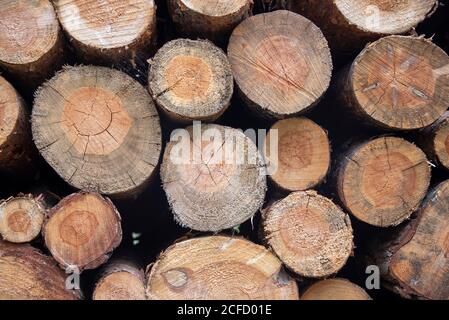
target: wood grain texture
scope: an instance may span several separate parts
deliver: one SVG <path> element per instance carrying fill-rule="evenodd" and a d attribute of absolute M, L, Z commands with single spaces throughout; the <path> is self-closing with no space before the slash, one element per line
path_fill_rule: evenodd
<path fill-rule="evenodd" d="M 305 118 L 294 118 L 277 121 L 271 128 L 265 141 L 264 155 L 267 163 L 273 164 L 277 161 L 277 169 L 269 176 L 274 185 L 280 189 L 286 191 L 304 191 L 315 187 L 321 183 L 325 178 L 330 167 L 330 143 L 328 139 L 326 131 L 314 122 Z M 270 155 L 270 151 L 273 143 L 277 143 L 277 148 L 273 148 L 277 155 Z"/>
<path fill-rule="evenodd" d="M 308 288 L 302 295 L 300 300 L 323 300 L 327 301 L 332 300 L 351 300 L 349 301 L 358 300 L 371 300 L 370 296 L 367 293 L 364 289 L 356 285 L 345 279 L 334 278 L 336 279 L 332 279 L 322 280 L 317 282 Z"/>
<path fill-rule="evenodd" d="M 122 239 L 121 219 L 120 215 L 112 202 L 108 199 L 94 193 L 76 193 L 65 198 L 56 206 L 49 211 L 49 218 L 44 225 L 43 232 L 45 243 L 47 247 L 55 259 L 63 268 L 72 267 L 76 267 L 80 272 L 87 269 L 94 269 L 106 262 L 112 252 L 120 243 Z"/>
<path fill-rule="evenodd" d="M 406 298 L 430 299 L 435 300 L 449 300 L 448 278 L 449 272 L 449 225 L 448 221 L 449 203 L 449 181 L 445 181 L 433 189 L 428 195 L 416 216 L 412 221 L 401 229 L 394 232 L 385 240 L 379 241 L 373 245 L 371 253 L 372 261 L 381 267 L 381 271 L 386 287 Z"/>
<path fill-rule="evenodd" d="M 161 167 L 161 180 L 176 221 L 182 225 L 198 231 L 219 231 L 236 226 L 250 219 L 262 207 L 267 187 L 264 163 L 262 157 L 259 153 L 255 144 L 239 130 L 217 125 L 201 125 L 201 132 L 204 136 L 201 142 L 189 138 L 168 142 Z M 187 128 L 189 136 L 195 139 L 194 127 Z M 188 150 L 186 155 L 179 158 L 178 153 L 181 149 Z"/>
<path fill-rule="evenodd" d="M 51 76 L 53 72 L 59 68 L 63 62 L 63 40 L 62 35 L 56 15 L 52 5 L 48 0 L 31 0 L 27 1 L 7 0 L 1 0 L 0 5 L 0 67 L 18 82 L 27 87 L 36 88 L 42 81 Z"/>
<path fill-rule="evenodd" d="M 231 69 L 226 56 L 222 50 L 207 41 L 199 40 L 177 39 L 167 43 L 161 48 L 150 62 L 149 77 L 149 90 L 155 102 L 166 115 L 174 121 L 187 123 L 193 120 L 213 121 L 219 118 L 228 107 L 233 93 L 233 79 Z"/>
<path fill-rule="evenodd" d="M 102 270 L 100 279 L 96 283 L 92 298 L 94 300 L 146 300 L 145 290 L 144 273 L 135 264 L 130 261 L 122 259 L 117 259 L 110 262 Z"/>
<path fill-rule="evenodd" d="M 0 76 L 0 174 L 16 178 L 19 177 L 26 177 L 31 178 L 36 169 L 35 163 L 36 157 L 36 151 L 32 141 L 28 110 L 23 99 L 10 83 Z"/>
<path fill-rule="evenodd" d="M 410 130 L 423 128 L 430 125 L 443 115 L 447 107 L 446 102 L 449 98 L 449 87 L 448 83 L 449 71 L 449 57 L 444 51 L 429 40 L 422 38 L 398 36 L 390 36 L 379 40 L 367 46 L 356 59 L 339 77 L 337 92 L 340 101 L 355 115 L 367 123 L 388 130 Z"/>
<path fill-rule="evenodd" d="M 0 240 L 0 300 L 77 300 L 81 298 L 80 291 L 66 290 L 65 284 L 66 280 L 66 275 L 63 270 L 57 267 L 56 263 L 52 258 L 42 254 L 41 252 L 29 245 L 20 244 L 11 244 Z"/>
<path fill-rule="evenodd" d="M 150 300 L 171 299 L 194 300 L 298 300 L 298 289 L 295 281 L 284 271 L 280 262 L 273 254 L 263 247 L 242 239 L 219 236 L 213 236 L 188 240 L 175 244 L 162 253 L 158 260 L 152 267 L 148 275 L 147 286 L 147 295 Z"/>
<path fill-rule="evenodd" d="M 177 30 L 182 35 L 194 39 L 208 39 L 220 43 L 227 39 L 234 28 L 244 19 L 251 15 L 252 5 L 252 1 L 248 0 L 168 0 L 167 3 L 171 18 Z"/>
<path fill-rule="evenodd" d="M 336 273 L 346 264 L 347 260 L 352 253 L 353 245 L 353 234 L 349 216 L 330 200 L 313 191 L 292 193 L 287 197 L 273 204 L 263 211 L 263 234 L 266 242 L 289 269 L 304 277 L 319 278 L 326 277 Z"/>
<path fill-rule="evenodd" d="M 67 183 L 78 189 L 97 192 L 119 198 L 131 198 L 142 192 L 152 179 L 154 170 L 158 163 L 161 150 L 161 131 L 158 114 L 149 94 L 138 82 L 121 72 L 103 67 L 81 66 L 79 67 L 68 67 L 42 86 L 36 95 L 32 116 L 32 126 L 34 142 L 42 155 L 53 168 Z"/>
<path fill-rule="evenodd" d="M 337 189 L 340 199 L 346 208 L 358 219 L 374 226 L 383 227 L 395 226 L 406 220 L 417 209 L 427 193 L 430 182 L 431 171 L 424 152 L 413 144 L 403 139 L 395 137 L 380 137 L 350 148 L 348 152 L 343 155 L 337 173 Z"/>
<path fill-rule="evenodd" d="M 328 88 L 332 71 L 332 62 L 327 42 L 320 30 L 309 20 L 290 11 L 280 10 L 275 12 L 256 15 L 245 20 L 233 31 L 228 48 L 228 55 L 234 77 L 243 99 L 247 105 L 260 115 L 277 118 L 283 118 L 299 114 L 314 106 L 321 98 Z"/>
<path fill-rule="evenodd" d="M 34 197 L 31 195 L 19 195 L 4 200 L 0 200 L 0 234 L 3 239 L 9 242 L 18 243 L 25 243 L 33 240 L 40 235 L 47 208 L 45 202 L 40 199 L 40 197 Z"/>
<path fill-rule="evenodd" d="M 288 9 L 301 14 L 310 19 L 320 27 L 328 40 L 333 51 L 337 54 L 347 56 L 360 50 L 368 43 L 376 40 L 384 36 L 395 34 L 405 34 L 411 30 L 433 13 L 438 5 L 437 0 L 401 0 L 397 1 L 393 0 L 310 0 L 301 1 L 293 0 L 288 0 L 286 6 Z"/>
<path fill-rule="evenodd" d="M 156 7 L 153 0 L 101 0 L 97 1 L 85 0 L 55 0 L 55 7 L 62 26 L 81 60 L 89 63 L 112 64 L 129 60 L 134 61 L 138 55 L 148 57 L 155 44 L 156 36 Z"/>

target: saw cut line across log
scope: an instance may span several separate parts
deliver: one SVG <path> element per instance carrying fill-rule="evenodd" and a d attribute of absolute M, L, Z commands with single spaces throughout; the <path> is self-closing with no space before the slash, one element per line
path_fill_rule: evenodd
<path fill-rule="evenodd" d="M 67 67 L 42 86 L 37 92 L 32 115 L 32 127 L 34 141 L 41 154 L 58 174 L 68 183 L 78 189 L 97 192 L 118 198 L 132 198 L 139 194 L 151 181 L 160 156 L 161 148 L 161 131 L 158 114 L 150 96 L 145 88 L 132 78 L 119 71 L 102 67 L 87 66 Z"/>
<path fill-rule="evenodd" d="M 279 260 L 267 249 L 243 239 L 220 236 L 212 236 L 188 240 L 173 245 L 164 252 L 153 266 L 147 276 L 147 297 L 151 300 L 247 300 L 298 300 L 298 288 L 296 283 L 284 270 Z"/>
<path fill-rule="evenodd" d="M 256 15 L 245 20 L 233 31 L 228 48 L 228 55 L 234 77 L 244 102 L 255 112 L 260 115 L 276 118 L 284 118 L 302 113 L 316 104 L 321 98 L 328 88 L 332 71 L 332 64 L 330 52 L 326 40 L 318 27 L 309 20 L 290 11 L 280 10 L 270 13 Z"/>

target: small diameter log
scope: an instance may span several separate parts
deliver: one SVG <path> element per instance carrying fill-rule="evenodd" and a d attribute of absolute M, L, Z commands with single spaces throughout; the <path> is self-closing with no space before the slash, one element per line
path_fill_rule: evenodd
<path fill-rule="evenodd" d="M 111 0 L 92 1 L 88 0 L 55 0 L 55 7 L 62 26 L 72 45 L 80 58 L 86 63 L 105 64 L 111 64 L 122 63 L 126 60 L 135 64 L 139 56 L 149 57 L 151 50 L 155 47 L 156 33 L 156 7 L 153 0 L 127 0 L 123 1 Z"/>
<path fill-rule="evenodd" d="M 66 275 L 63 270 L 57 267 L 56 263 L 51 257 L 44 255 L 39 251 L 29 245 L 23 244 L 19 245 L 15 244 L 11 244 L 0 240 L 0 300 L 77 300 L 81 298 L 79 291 L 66 289 Z"/>
<path fill-rule="evenodd" d="M 99 280 L 96 284 L 93 294 L 93 300 L 146 300 L 145 289 L 144 275 L 143 271 L 130 262 L 125 260 L 116 260 L 111 262 L 105 267 Z"/>
<path fill-rule="evenodd" d="M 59 175 L 73 187 L 87 191 L 93 191 L 119 198 L 131 198 L 140 193 L 150 181 L 159 160 L 161 149 L 161 132 L 158 115 L 150 96 L 146 90 L 136 81 L 122 72 L 102 67 L 83 66 L 67 68 L 42 86 L 37 93 L 32 115 L 32 126 L 34 141 L 41 154 Z"/>
<path fill-rule="evenodd" d="M 346 263 L 353 250 L 353 234 L 349 216 L 330 200 L 312 191 L 293 193 L 286 198 L 275 203 L 263 212 L 263 230 L 265 238 L 268 244 L 289 269 L 304 277 L 317 278 L 327 277 L 338 272 Z"/>
<path fill-rule="evenodd" d="M 239 23 L 250 15 L 252 10 L 252 0 L 168 0 L 167 3 L 170 15 L 178 33 L 193 39 L 200 38 L 205 38 L 218 43 L 223 43 L 228 38 L 232 31 Z"/>
<path fill-rule="evenodd" d="M 5 79 L 0 76 L 0 174 L 4 174 L 15 177 L 20 176 L 28 176 L 32 175 L 35 168 L 35 148 L 32 141 L 28 112 L 24 101 L 14 88 Z"/>
<path fill-rule="evenodd" d="M 416 211 L 427 192 L 430 182 L 431 171 L 425 155 L 419 148 L 403 139 L 394 137 L 381 137 L 353 147 L 341 158 L 337 172 L 337 192 L 343 204 L 356 218 L 373 226 L 384 227 L 396 226 L 409 218 L 412 213 Z"/>
<path fill-rule="evenodd" d="M 269 176 L 274 185 L 280 189 L 286 191 L 302 191 L 313 188 L 322 182 L 327 175 L 330 165 L 330 144 L 325 130 L 311 120 L 304 118 L 293 118 L 279 121 L 273 125 L 267 136 L 265 143 L 264 154 L 267 165 L 273 166 L 274 172 Z M 271 155 L 273 143 L 277 143 L 277 148 L 273 148 L 277 155 Z"/>
<path fill-rule="evenodd" d="M 417 218 L 388 240 L 373 247 L 371 256 L 375 258 L 374 262 L 380 267 L 385 286 L 406 298 L 413 298 L 437 300 L 449 300 L 449 181 L 445 181 L 430 192 L 417 215 Z"/>
<path fill-rule="evenodd" d="M 449 170 L 449 112 L 446 112 L 439 120 L 432 125 L 424 129 L 418 133 L 417 141 L 427 155 L 430 160 L 436 165 L 445 169 Z"/>
<path fill-rule="evenodd" d="M 307 289 L 305 293 L 301 296 L 301 300 L 367 300 L 371 300 L 370 296 L 367 293 L 364 289 L 356 285 L 345 279 L 340 279 L 337 278 L 333 279 L 329 279 L 320 281 L 314 284 Z"/>
<path fill-rule="evenodd" d="M 447 102 L 449 98 L 449 57 L 443 50 L 427 39 L 414 37 L 394 36 L 389 36 L 369 45 L 361 52 L 352 65 L 341 74 L 336 90 L 342 104 L 349 108 L 353 113 L 370 124 L 388 130 L 409 130 L 422 128 L 430 125 L 443 115 L 447 108 Z"/>
<path fill-rule="evenodd" d="M 184 300 L 298 300 L 298 290 L 296 282 L 285 272 L 279 260 L 265 248 L 242 239 L 220 236 L 213 236 L 188 240 L 174 245 L 163 252 L 157 262 L 152 266 L 147 279 L 147 297 L 151 300 L 165 300 L 169 299 Z"/>
<path fill-rule="evenodd" d="M 278 118 L 284 118 L 302 113 L 317 103 L 328 88 L 332 71 L 332 64 L 330 52 L 326 40 L 320 30 L 309 20 L 290 11 L 280 10 L 273 12 L 254 16 L 243 21 L 234 31 L 231 37 L 228 48 L 228 55 L 233 74 L 243 99 L 249 107 L 262 115 Z"/>
<path fill-rule="evenodd" d="M 185 123 L 193 120 L 214 121 L 228 108 L 233 92 L 233 78 L 229 63 L 223 51 L 208 41 L 179 39 L 167 43 L 161 48 L 150 62 L 149 79 L 149 91 L 157 105 L 172 120 Z"/>
<path fill-rule="evenodd" d="M 43 232 L 45 243 L 50 252 L 63 268 L 72 268 L 76 267 L 79 271 L 96 268 L 108 260 L 111 253 L 120 243 L 122 238 L 121 219 L 117 210 L 110 200 L 94 193 L 77 193 L 64 198 L 60 203 L 49 211 L 49 220 L 44 224 Z"/>
<path fill-rule="evenodd" d="M 31 195 L 20 195 L 16 197 L 12 197 L 0 202 L 0 235 L 4 240 L 15 243 L 24 243 L 32 241 L 39 235 L 40 235 L 45 216 L 46 204 L 40 197 L 34 197 Z"/>
<path fill-rule="evenodd" d="M 211 231 L 215 232 L 234 227 L 248 220 L 262 207 L 267 187 L 264 162 L 255 145 L 241 130 L 216 125 L 202 125 L 200 131 L 203 139 L 196 139 L 196 131 L 200 128 L 188 127 L 185 136 L 180 137 L 178 141 L 172 138 L 166 148 L 161 168 L 161 179 L 176 221 L 183 226 L 200 231 Z"/>
<path fill-rule="evenodd" d="M 42 81 L 51 76 L 53 72 L 61 66 L 63 62 L 63 39 L 59 24 L 53 7 L 50 1 L 46 0 L 12 1 L 2 0 L 0 7 L 0 68 L 4 69 L 14 79 L 31 90 L 38 86 Z"/>
<path fill-rule="evenodd" d="M 287 0 L 287 7 L 288 9 L 301 14 L 310 19 L 320 27 L 328 40 L 330 44 L 332 51 L 341 55 L 349 55 L 363 48 L 367 43 L 378 39 L 384 36 L 395 34 L 404 34 L 410 31 L 434 12 L 438 4 L 437 0 L 422 0 L 418 1 L 408 0 L 402 0 L 398 1 L 392 0 L 304 0 L 300 1 L 294 0 Z"/>

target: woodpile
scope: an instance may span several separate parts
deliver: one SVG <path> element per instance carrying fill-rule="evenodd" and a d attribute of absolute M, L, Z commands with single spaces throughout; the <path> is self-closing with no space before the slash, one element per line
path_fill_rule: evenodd
<path fill-rule="evenodd" d="M 55 300 L 374 300 L 392 298 L 449 300 L 449 42 L 445 24 L 449 6 L 439 6 L 436 0 L 408 1 L 386 0 L 125 0 L 0 0 L 0 300 L 20 299 Z"/>

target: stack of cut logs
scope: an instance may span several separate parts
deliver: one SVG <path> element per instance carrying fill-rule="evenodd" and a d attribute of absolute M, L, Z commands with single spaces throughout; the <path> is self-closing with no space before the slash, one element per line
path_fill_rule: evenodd
<path fill-rule="evenodd" d="M 449 299 L 449 179 L 449 57 L 442 47 L 414 30 L 425 20 L 432 20 L 442 9 L 436 0 L 255 0 L 0 0 L 0 197 L 0 299 L 284 299 L 367 299 L 394 294 L 413 299 Z M 159 251 L 156 257 L 130 254 L 133 248 L 125 243 L 136 225 L 151 240 L 142 244 L 141 252 Z M 148 216 L 168 215 L 171 225 L 154 237 L 148 230 L 166 228 L 165 224 L 152 228 L 141 215 L 131 214 L 150 202 Z M 365 287 L 368 265 L 379 271 L 383 294 Z M 245 150 L 244 160 L 215 159 L 215 152 Z M 267 135 L 256 140 L 238 129 L 266 129 Z M 169 233 L 178 227 L 185 234 L 182 238 Z M 188 157 L 177 157 L 185 149 Z"/>

